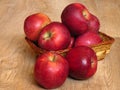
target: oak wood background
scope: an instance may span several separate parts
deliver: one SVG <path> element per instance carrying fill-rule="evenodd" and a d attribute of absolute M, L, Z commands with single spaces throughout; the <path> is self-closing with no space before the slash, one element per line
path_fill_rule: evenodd
<path fill-rule="evenodd" d="M 84 4 L 88 8 L 90 12 L 97 16 L 100 20 L 101 24 L 100 31 L 101 31 L 115 38 L 115 41 L 111 48 L 111 49 L 110 53 L 106 56 L 104 60 L 98 62 L 98 69 L 95 75 L 91 78 L 87 80 L 74 80 L 70 78 L 67 78 L 66 82 L 60 87 L 55 90 L 120 90 L 120 0 L 0 0 L 0 90 L 43 90 L 35 81 L 33 75 L 33 71 L 36 55 L 26 42 L 24 39 L 25 36 L 23 31 L 23 27 L 24 19 L 29 15 L 34 13 L 41 12 L 46 14 L 50 17 L 52 21 L 60 21 L 60 15 L 64 7 L 69 4 L 73 2 L 79 2 Z"/>

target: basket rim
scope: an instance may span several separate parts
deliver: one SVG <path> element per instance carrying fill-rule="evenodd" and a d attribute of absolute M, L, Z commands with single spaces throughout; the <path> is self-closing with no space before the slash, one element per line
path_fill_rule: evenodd
<path fill-rule="evenodd" d="M 99 32 L 99 34 L 104 35 L 102 36 L 106 37 L 110 39 L 108 41 L 104 41 L 98 44 L 94 45 L 90 46 L 92 47 L 95 47 L 101 45 L 111 44 L 116 40 L 114 38 L 102 32 Z"/>
<path fill-rule="evenodd" d="M 98 33 L 102 35 L 107 38 L 109 39 L 106 41 L 104 41 L 98 44 L 90 46 L 91 48 L 96 47 L 102 45 L 111 44 L 116 40 L 114 38 L 102 32 L 100 32 Z M 34 42 L 30 40 L 26 37 L 25 38 L 25 39 L 30 46 L 34 49 L 34 51 L 41 54 L 49 51 L 50 50 L 45 50 L 37 46 Z M 64 49 L 55 51 L 51 51 L 54 52 L 61 54 L 65 52 L 67 52 L 72 48 L 68 48 Z"/>
<path fill-rule="evenodd" d="M 40 54 L 50 51 L 48 50 L 46 50 L 39 47 L 33 42 L 26 37 L 25 38 L 25 39 L 30 46 L 34 49 L 37 49 L 35 51 L 38 53 L 42 53 Z M 55 52 L 61 54 L 65 52 L 67 52 L 72 48 L 65 48 L 67 49 L 63 49 L 55 51 L 49 50 L 52 52 Z"/>

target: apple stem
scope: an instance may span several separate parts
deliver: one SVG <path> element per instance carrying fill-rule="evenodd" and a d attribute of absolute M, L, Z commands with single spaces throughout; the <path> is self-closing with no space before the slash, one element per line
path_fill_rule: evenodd
<path fill-rule="evenodd" d="M 87 20 L 88 18 L 89 14 L 87 10 L 85 10 L 83 11 L 83 15 Z"/>
<path fill-rule="evenodd" d="M 51 62 L 52 60 L 54 63 L 56 56 L 54 55 L 49 58 Z"/>
<path fill-rule="evenodd" d="M 48 39 L 53 35 L 49 32 L 46 32 L 48 33 L 45 33 L 44 38 L 44 39 Z"/>

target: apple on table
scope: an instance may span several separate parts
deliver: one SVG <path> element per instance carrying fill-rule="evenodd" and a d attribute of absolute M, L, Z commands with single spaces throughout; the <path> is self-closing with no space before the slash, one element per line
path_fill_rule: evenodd
<path fill-rule="evenodd" d="M 66 58 L 69 64 L 69 73 L 70 77 L 71 77 L 75 79 L 87 79 L 91 77 L 96 73 L 97 69 L 97 57 L 95 53 L 90 47 L 84 46 L 80 46 L 72 48 L 68 53 L 67 52 Z"/>
<path fill-rule="evenodd" d="M 34 74 L 35 80 L 36 80 L 38 84 L 47 89 L 51 89 L 59 87 L 63 84 L 68 76 L 69 70 L 69 68 L 68 63 L 66 59 L 60 55 L 53 52 L 49 52 L 45 53 L 38 57 L 35 64 L 34 70 Z"/>

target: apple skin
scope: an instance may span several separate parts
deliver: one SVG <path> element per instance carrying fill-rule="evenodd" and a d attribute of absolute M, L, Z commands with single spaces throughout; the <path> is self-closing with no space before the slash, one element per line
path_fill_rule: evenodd
<path fill-rule="evenodd" d="M 71 36 L 69 30 L 65 27 L 66 26 L 59 22 L 52 22 L 45 27 L 43 29 L 40 34 L 38 41 L 38 43 L 39 47 L 40 47 L 46 50 L 53 50 L 51 51 L 61 50 L 67 48 L 70 42 L 71 38 Z"/>
<path fill-rule="evenodd" d="M 71 37 L 71 40 L 68 46 L 68 48 L 72 48 L 74 45 L 75 38 L 73 37 Z"/>
<path fill-rule="evenodd" d="M 24 30 L 25 34 L 28 39 L 36 42 L 38 40 L 39 34 L 41 31 L 43 27 L 44 27 L 51 22 L 51 21 L 48 16 L 42 13 L 36 13 L 31 15 L 30 15 L 25 19 L 24 24 Z"/>
<path fill-rule="evenodd" d="M 73 3 L 65 7 L 63 11 L 62 12 L 61 17 L 62 23 L 66 25 L 69 29 L 71 33 L 71 34 L 75 36 L 75 35 L 79 35 L 85 33 L 87 30 L 88 32 L 88 25 L 89 21 L 88 21 L 90 17 L 90 13 L 89 12 L 85 6 L 79 3 Z"/>
<path fill-rule="evenodd" d="M 88 26 L 89 27 L 89 31 L 92 31 L 98 33 L 100 28 L 100 21 L 99 20 L 95 15 L 91 14 Z"/>
<path fill-rule="evenodd" d="M 99 34 L 91 31 L 87 32 L 84 34 L 77 37 L 75 41 L 75 47 L 83 45 L 86 46 L 90 47 L 100 43 L 102 42 L 102 39 Z"/>
<path fill-rule="evenodd" d="M 60 55 L 52 52 L 48 52 L 46 53 L 45 53 L 38 57 L 36 62 L 35 64 L 34 71 L 34 75 L 35 79 L 38 83 L 38 84 L 47 89 L 51 89 L 59 87 L 64 83 L 67 77 L 69 72 L 69 68 L 68 63 L 66 59 Z"/>
<path fill-rule="evenodd" d="M 69 73 L 70 77 L 74 78 L 75 79 L 79 79 L 77 80 L 82 79 L 87 79 L 91 77 L 96 73 L 97 69 L 97 64 L 98 60 L 97 62 L 97 57 L 94 51 L 90 48 L 86 46 L 80 46 L 72 48 L 68 53 L 67 52 L 66 58 L 69 64 Z"/>

